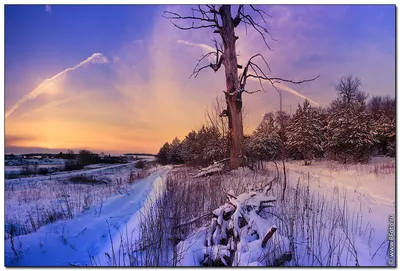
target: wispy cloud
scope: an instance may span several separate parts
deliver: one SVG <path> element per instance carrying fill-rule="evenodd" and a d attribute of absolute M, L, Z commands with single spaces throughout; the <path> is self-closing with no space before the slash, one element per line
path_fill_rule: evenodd
<path fill-rule="evenodd" d="M 13 107 L 5 113 L 5 119 L 6 119 L 25 102 L 36 98 L 40 95 L 47 93 L 51 93 L 55 90 L 55 85 L 58 81 L 62 79 L 70 72 L 89 63 L 104 64 L 109 62 L 105 56 L 100 53 L 94 53 L 93 55 L 71 68 L 68 68 L 57 74 L 52 77 L 45 80 L 36 87 L 35 89 L 28 93 L 15 103 Z"/>
<path fill-rule="evenodd" d="M 178 40 L 175 42 L 187 45 L 199 47 L 206 51 L 206 53 L 210 52 L 215 51 L 215 48 L 212 47 L 208 45 L 200 43 L 195 43 L 183 40 Z"/>

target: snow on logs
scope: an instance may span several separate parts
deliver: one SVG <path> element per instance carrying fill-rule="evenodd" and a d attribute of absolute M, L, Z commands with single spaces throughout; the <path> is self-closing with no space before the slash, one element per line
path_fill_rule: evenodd
<path fill-rule="evenodd" d="M 228 202 L 213 211 L 213 216 L 209 231 L 206 236 L 204 259 L 202 263 L 205 266 L 227 266 L 250 265 L 283 265 L 286 261 L 290 261 L 292 257 L 287 257 L 288 239 L 276 233 L 277 228 L 270 219 L 263 218 L 261 213 L 266 208 L 273 207 L 276 200 L 275 196 L 267 196 L 258 192 L 252 191 L 236 196 L 231 191 L 227 193 Z"/>

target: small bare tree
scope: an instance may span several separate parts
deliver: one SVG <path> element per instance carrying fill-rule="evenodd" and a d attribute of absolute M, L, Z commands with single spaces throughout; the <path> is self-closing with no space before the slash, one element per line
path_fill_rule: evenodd
<path fill-rule="evenodd" d="M 246 88 L 247 79 L 250 78 L 258 79 L 262 88 L 262 81 L 267 81 L 274 87 L 276 82 L 283 82 L 295 84 L 299 84 L 315 80 L 317 77 L 310 79 L 297 81 L 268 76 L 260 66 L 254 61 L 258 59 L 262 61 L 271 73 L 271 70 L 264 56 L 260 54 L 253 55 L 248 61 L 244 67 L 238 64 L 236 48 L 236 41 L 240 38 L 235 34 L 235 30 L 240 24 L 251 28 L 260 34 L 265 45 L 270 49 L 266 38 L 273 38 L 268 30 L 263 24 L 266 24 L 266 19 L 269 15 L 263 10 L 250 5 L 250 13 L 245 12 L 245 5 L 239 5 L 235 16 L 232 16 L 231 5 L 222 5 L 218 7 L 215 5 L 206 5 L 202 6 L 198 5 L 196 8 L 192 8 L 191 14 L 187 16 L 183 16 L 175 12 L 165 11 L 163 16 L 171 21 L 174 26 L 181 30 L 210 29 L 222 39 L 222 45 L 214 38 L 215 51 L 203 55 L 198 61 L 191 76 L 197 77 L 200 71 L 207 68 L 211 68 L 216 73 L 223 64 L 225 68 L 226 90 L 224 91 L 227 108 L 220 115 L 228 117 L 229 135 L 230 164 L 231 170 L 243 165 L 244 143 L 242 108 L 242 94 L 247 93 L 251 94 L 261 90 L 247 91 Z M 187 20 L 191 21 L 191 25 L 185 26 L 178 25 L 173 22 L 177 20 Z M 215 62 L 204 65 L 202 64 L 210 57 L 215 57 Z M 252 18 L 257 15 L 262 23 L 259 23 Z M 243 72 L 240 76 L 237 70 L 243 68 Z"/>
<path fill-rule="evenodd" d="M 222 146 L 224 150 L 224 155 L 226 150 L 227 152 L 228 150 L 227 146 L 229 130 L 228 125 L 226 118 L 222 117 L 221 114 L 225 108 L 223 98 L 221 97 L 216 97 L 216 98 L 210 109 L 205 110 L 205 115 L 206 121 L 208 126 L 213 127 L 218 131 L 221 137 L 224 146 Z"/>
<path fill-rule="evenodd" d="M 354 78 L 353 75 L 349 75 L 341 78 L 340 81 L 335 87 L 336 90 L 338 95 L 346 105 L 347 105 L 355 101 L 357 101 L 362 102 L 366 100 L 367 96 L 365 93 L 360 90 L 360 88 L 362 84 L 360 78 L 356 76 Z"/>

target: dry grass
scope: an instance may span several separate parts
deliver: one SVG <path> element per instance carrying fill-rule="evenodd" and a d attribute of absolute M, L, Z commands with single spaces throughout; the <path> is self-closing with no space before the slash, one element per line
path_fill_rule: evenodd
<path fill-rule="evenodd" d="M 37 230 L 42 226 L 63 219 L 71 219 L 77 215 L 88 210 L 93 206 L 102 206 L 103 201 L 111 195 L 118 193 L 122 193 L 128 190 L 131 184 L 138 180 L 149 176 L 153 170 L 151 167 L 140 171 L 134 169 L 134 165 L 121 170 L 108 172 L 99 176 L 76 176 L 62 180 L 28 181 L 15 183 L 11 180 L 5 183 L 5 231 L 14 235 L 28 234 Z M 100 214 L 101 208 L 94 210 Z"/>
<path fill-rule="evenodd" d="M 292 261 L 285 265 L 300 266 L 359 266 L 359 257 L 355 241 L 359 237 L 367 237 L 370 244 L 374 229 L 362 222 L 362 206 L 358 209 L 351 210 L 347 205 L 346 193 L 336 188 L 323 194 L 312 193 L 309 186 L 310 176 L 306 174 L 299 178 L 295 184 L 289 182 L 285 201 L 281 196 L 282 185 L 280 181 L 273 184 L 271 192 L 278 199 L 275 207 L 263 214 L 267 218 L 275 218 L 279 233 L 290 240 L 290 251 L 293 257 Z M 163 206 L 164 212 L 168 213 L 168 217 L 159 216 L 158 226 L 166 224 L 169 231 L 162 233 L 173 241 L 169 246 L 174 248 L 179 240 L 184 240 L 199 228 L 209 225 L 212 211 L 226 202 L 226 191 L 230 190 L 237 195 L 252 189 L 264 187 L 267 181 L 275 177 L 275 173 L 267 170 L 252 171 L 248 169 L 242 169 L 223 174 L 200 178 L 192 178 L 194 171 L 184 167 L 171 171 L 167 177 L 166 201 Z M 151 233 L 142 234 L 149 244 L 156 244 L 162 234 L 157 230 Z M 161 251 L 154 245 L 148 255 L 158 255 Z M 174 249 L 174 255 L 170 265 L 176 265 L 179 256 Z M 152 228 L 157 229 L 153 222 L 144 223 L 147 231 Z M 144 214 L 145 221 L 157 215 Z M 152 263 L 160 264 L 160 260 Z"/>

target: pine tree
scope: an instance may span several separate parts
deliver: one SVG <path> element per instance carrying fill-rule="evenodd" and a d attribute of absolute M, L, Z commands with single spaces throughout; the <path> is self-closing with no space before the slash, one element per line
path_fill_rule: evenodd
<path fill-rule="evenodd" d="M 271 160 L 275 159 L 279 157 L 281 142 L 280 137 L 278 133 L 279 131 L 276 125 L 272 114 L 266 114 L 263 120 L 257 128 L 249 139 L 247 150 L 249 156 L 256 159 L 261 160 Z"/>
<path fill-rule="evenodd" d="M 170 164 L 182 164 L 183 162 L 182 156 L 181 153 L 181 143 L 180 141 L 176 136 L 170 145 L 170 148 L 167 157 L 167 162 Z"/>
<path fill-rule="evenodd" d="M 338 103 L 330 109 L 328 117 L 328 124 L 326 129 L 327 149 L 327 153 L 329 158 L 340 161 L 344 163 L 353 162 L 364 162 L 368 161 L 372 153 L 372 146 L 375 141 L 374 137 L 375 133 L 372 128 L 372 124 L 369 115 L 366 111 L 364 102 L 355 101 L 355 102 L 348 104 Z"/>
<path fill-rule="evenodd" d="M 199 160 L 201 156 L 200 148 L 198 146 L 199 144 L 197 140 L 197 134 L 194 130 L 189 133 L 181 143 L 182 147 L 182 157 L 184 161 L 185 164 L 192 165 L 196 165 Z"/>
<path fill-rule="evenodd" d="M 311 164 L 311 160 L 315 158 L 316 154 L 320 151 L 322 151 L 322 146 L 323 138 L 322 129 L 323 127 L 321 119 L 318 113 L 315 109 L 311 108 L 310 102 L 306 99 L 303 104 L 303 107 L 299 104 L 297 109 L 287 129 L 288 145 L 289 149 L 296 153 L 300 154 L 303 160 L 305 165 Z"/>
<path fill-rule="evenodd" d="M 189 165 L 204 166 L 211 165 L 214 161 L 218 161 L 223 159 L 226 152 L 226 147 L 227 145 L 218 129 L 213 126 L 207 126 L 209 127 L 203 125 L 201 129 L 197 132 L 193 131 L 188 134 L 183 141 L 181 145 L 182 147 L 181 151 L 182 157 L 185 163 Z"/>
<path fill-rule="evenodd" d="M 168 160 L 168 154 L 170 150 L 170 145 L 167 141 L 160 149 L 158 154 L 156 156 L 158 162 L 162 164 L 166 164 L 168 163 L 167 158 Z"/>
<path fill-rule="evenodd" d="M 395 138 L 396 130 L 395 123 L 396 111 L 395 100 L 389 96 L 383 97 L 379 96 L 375 96 L 371 98 L 368 104 L 368 112 L 371 116 L 372 121 L 374 130 L 376 134 L 375 138 L 376 142 L 374 145 L 374 150 L 376 154 L 395 156 Z"/>

